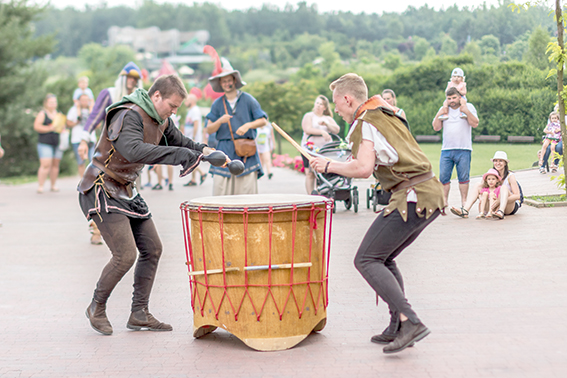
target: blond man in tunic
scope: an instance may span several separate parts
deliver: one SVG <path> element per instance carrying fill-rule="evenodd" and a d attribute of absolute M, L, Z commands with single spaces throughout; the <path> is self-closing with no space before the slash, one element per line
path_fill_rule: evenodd
<path fill-rule="evenodd" d="M 329 161 L 322 158 L 314 159 L 310 164 L 317 172 L 331 172 L 344 176 L 356 178 L 367 178 L 373 173 L 384 189 L 393 193 L 388 206 L 380 213 L 367 232 L 355 257 L 355 266 L 379 296 L 388 304 L 391 317 L 389 326 L 380 334 L 372 337 L 371 341 L 380 344 L 387 344 L 383 350 L 386 354 L 399 352 L 427 336 L 431 332 L 421 321 L 405 297 L 403 280 L 395 260 L 444 209 L 443 187 L 431 170 L 431 164 L 410 133 L 405 120 L 395 114 L 395 110 L 378 95 L 368 99 L 368 88 L 361 76 L 351 73 L 342 76 L 330 85 L 335 105 L 335 112 L 351 125 L 348 138 L 352 148 L 352 159 L 346 162 Z"/>

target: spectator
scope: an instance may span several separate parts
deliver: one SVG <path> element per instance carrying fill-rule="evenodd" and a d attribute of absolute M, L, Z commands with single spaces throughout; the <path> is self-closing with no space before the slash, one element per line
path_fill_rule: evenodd
<path fill-rule="evenodd" d="M 78 166 L 78 173 L 80 177 L 82 177 L 86 167 L 86 163 L 91 160 L 94 153 L 94 149 L 96 142 L 96 135 L 94 131 L 90 133 L 90 139 L 88 143 L 88 160 L 83 158 L 79 153 L 78 150 L 82 138 L 84 126 L 90 114 L 89 107 L 90 100 L 88 96 L 82 93 L 78 100 L 78 106 L 74 105 L 69 111 L 67 115 L 67 126 L 72 128 L 71 133 L 71 143 Z"/>
<path fill-rule="evenodd" d="M 450 182 L 452 173 L 455 166 L 457 171 L 462 207 L 466 202 L 469 185 L 469 179 L 472 148 L 472 128 L 476 128 L 479 123 L 475 107 L 464 99 L 456 88 L 449 88 L 446 93 L 447 105 L 440 108 L 432 123 L 435 132 L 443 129 L 443 141 L 440 159 L 440 180 L 443 185 L 446 204 L 448 203 L 448 197 L 450 189 Z M 442 121 L 439 117 L 444 114 L 449 114 L 448 119 Z M 461 118 L 459 113 L 465 113 L 468 118 Z"/>
<path fill-rule="evenodd" d="M 268 180 L 272 178 L 273 174 L 271 171 L 272 165 L 272 153 L 274 149 L 275 144 L 275 140 L 273 128 L 268 120 L 265 125 L 257 129 L 257 134 L 256 141 L 257 147 L 261 162 L 262 167 L 266 172 L 268 176 Z"/>
<path fill-rule="evenodd" d="M 481 219 L 492 218 L 493 214 L 492 210 L 495 206 L 499 198 L 502 182 L 502 180 L 497 170 L 491 168 L 483 176 L 482 186 L 480 190 L 480 212 L 476 219 Z M 501 219 L 503 215 L 499 209 L 494 216 Z"/>
<path fill-rule="evenodd" d="M 407 120 L 406 115 L 403 109 L 397 107 L 397 102 L 396 95 L 393 90 L 389 89 L 385 89 L 382 93 L 382 98 L 395 109 L 395 114 Z"/>
<path fill-rule="evenodd" d="M 256 129 L 263 126 L 266 122 L 267 116 L 256 99 L 249 94 L 240 90 L 246 83 L 242 81 L 240 72 L 227 65 L 220 74 L 209 78 L 209 82 L 215 92 L 224 92 L 224 95 L 216 99 L 212 105 L 210 112 L 206 117 L 208 121 L 206 128 L 208 134 L 216 133 L 216 139 L 218 140 L 217 149 L 223 152 L 232 160 L 243 160 L 245 167 L 244 172 L 238 176 L 232 176 L 227 167 L 211 167 L 210 171 L 213 175 L 213 195 L 258 194 L 257 181 L 263 174 L 257 151 L 249 152 L 250 156 L 237 156 L 234 140 L 248 139 L 250 151 L 255 150 Z"/>
<path fill-rule="evenodd" d="M 204 143 L 202 115 L 197 103 L 197 98 L 195 94 L 189 93 L 185 103 L 188 109 L 184 125 L 180 127 L 185 136 L 198 143 Z M 195 186 L 203 183 L 207 177 L 207 173 L 199 166 L 192 172 L 191 180 L 183 186 Z M 199 174 L 199 181 L 197 181 L 197 174 Z"/>
<path fill-rule="evenodd" d="M 451 80 L 448 82 L 447 87 L 445 91 L 446 93 L 451 88 L 455 88 L 458 90 L 465 102 L 467 101 L 466 95 L 467 91 L 464 73 L 462 69 L 456 67 L 452 72 Z M 449 117 L 447 112 L 446 112 L 439 116 L 440 121 L 447 120 Z M 462 118 L 467 118 L 467 113 L 461 111 L 460 116 Z M 448 103 L 446 98 L 443 104 L 443 109 L 447 108 Z"/>
<path fill-rule="evenodd" d="M 39 135 L 37 147 L 40 162 L 40 166 L 38 170 L 38 184 L 37 193 L 44 193 L 44 184 L 48 176 L 50 177 L 51 186 L 50 190 L 57 193 L 59 190 L 56 184 L 59 172 L 60 161 L 63 155 L 63 151 L 58 148 L 59 144 L 59 135 L 65 126 L 65 116 L 57 111 L 57 97 L 53 94 L 47 94 L 43 103 L 43 108 L 36 117 L 34 123 L 34 129 Z"/>
<path fill-rule="evenodd" d="M 332 112 L 329 101 L 324 95 L 319 95 L 316 99 L 312 111 L 305 114 L 302 121 L 303 135 L 301 145 L 307 149 L 312 150 L 316 150 L 332 140 L 330 133 L 339 134 L 340 128 L 334 120 L 332 116 Z M 302 155 L 306 178 L 305 187 L 308 194 L 312 194 L 315 187 L 316 176 L 307 159 Z"/>
<path fill-rule="evenodd" d="M 78 79 L 78 88 L 76 88 L 73 94 L 73 98 L 74 104 L 77 108 L 79 105 L 79 99 L 81 95 L 87 95 L 89 99 L 89 111 L 91 111 L 94 104 L 94 95 L 91 89 L 88 87 L 89 83 L 89 79 L 87 76 L 83 76 Z"/>
<path fill-rule="evenodd" d="M 550 154 L 555 152 L 557 144 L 561 141 L 561 127 L 559 123 L 559 112 L 554 111 L 549 114 L 548 123 L 544 130 L 545 135 L 540 153 L 539 154 L 540 158 L 539 163 L 539 173 L 545 174 L 544 158 L 548 148 L 550 149 Z M 552 163 L 551 169 L 553 174 L 557 172 L 557 165 Z"/>
<path fill-rule="evenodd" d="M 509 170 L 507 154 L 503 151 L 497 151 L 492 159 L 493 167 L 498 173 L 501 178 L 502 186 L 500 191 L 499 200 L 494 203 L 491 209 L 493 212 L 493 219 L 502 219 L 506 216 L 515 214 L 519 209 L 523 202 L 523 195 L 521 187 L 517 181 L 513 172 Z M 456 215 L 463 218 L 468 218 L 469 212 L 475 202 L 479 199 L 481 194 L 482 184 L 475 185 L 475 187 L 466 204 L 459 208 L 452 207 L 451 212 Z"/>

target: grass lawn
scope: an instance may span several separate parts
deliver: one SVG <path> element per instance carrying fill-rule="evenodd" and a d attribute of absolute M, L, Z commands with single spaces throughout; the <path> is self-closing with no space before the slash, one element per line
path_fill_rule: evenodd
<path fill-rule="evenodd" d="M 537 153 L 541 146 L 540 144 L 521 144 L 499 143 L 495 144 L 489 143 L 473 143 L 473 149 L 471 167 L 471 176 L 479 176 L 485 173 L 492 165 L 491 159 L 496 151 L 500 150 L 506 152 L 510 161 L 509 168 L 512 170 L 531 168 L 533 163 L 537 160 Z M 429 159 L 433 167 L 433 170 L 438 177 L 439 174 L 439 160 L 441 152 L 441 143 L 422 143 L 420 146 Z M 296 156 L 300 154 L 295 150 L 291 144 L 284 140 L 282 142 L 282 153 L 291 156 Z M 456 171 L 454 171 L 453 178 L 456 178 Z"/>

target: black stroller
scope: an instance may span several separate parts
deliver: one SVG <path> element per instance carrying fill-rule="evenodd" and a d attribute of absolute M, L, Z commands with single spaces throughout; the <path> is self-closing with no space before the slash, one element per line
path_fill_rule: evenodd
<path fill-rule="evenodd" d="M 316 187 L 312 193 L 315 195 L 322 195 L 328 198 L 332 198 L 334 202 L 333 212 L 336 212 L 336 201 L 343 201 L 347 210 L 353 208 L 355 213 L 358 213 L 359 197 L 358 188 L 352 185 L 352 178 L 345 177 L 332 173 L 321 173 L 315 172 L 316 180 Z M 331 134 L 333 141 L 326 144 L 322 147 L 315 151 L 308 151 L 314 156 L 320 156 L 342 162 L 347 160 L 351 155 L 351 151 L 346 143 L 337 135 Z"/>

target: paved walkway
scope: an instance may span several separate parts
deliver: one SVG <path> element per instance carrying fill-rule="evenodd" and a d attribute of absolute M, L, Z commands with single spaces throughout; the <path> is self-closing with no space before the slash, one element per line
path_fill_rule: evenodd
<path fill-rule="evenodd" d="M 144 190 L 143 194 L 151 208 L 164 245 L 164 250 L 151 300 L 151 310 L 157 318 L 172 324 L 175 331 L 166 333 L 130 332 L 125 326 L 129 313 L 132 279 L 131 271 L 117 287 L 108 304 L 108 314 L 116 332 L 110 337 L 101 336 L 91 329 L 84 314 L 100 271 L 110 256 L 106 246 L 90 246 L 87 225 L 77 204 L 76 178 L 60 179 L 60 193 L 35 194 L 36 184 L 0 187 L 0 310 L 0 377 L 370 377 L 566 377 L 567 370 L 567 327 L 563 318 L 567 312 L 567 254 L 562 231 L 567 229 L 567 210 L 563 208 L 538 209 L 524 205 L 517 215 L 500 222 L 466 220 L 450 215 L 438 218 L 398 260 L 406 282 L 408 299 L 433 333 L 414 347 L 394 355 L 384 355 L 380 346 L 370 343 L 370 337 L 384 328 L 388 320 L 387 308 L 382 301 L 376 308 L 375 297 L 352 263 L 357 246 L 375 216 L 365 205 L 365 192 L 371 181 L 360 180 L 362 207 L 358 214 L 345 210 L 341 202 L 334 217 L 330 273 L 330 302 L 327 327 L 290 350 L 275 352 L 255 352 L 224 330 L 198 340 L 192 338 L 192 314 L 179 207 L 182 201 L 211 194 L 212 184 L 210 177 L 203 186 L 187 188 L 177 178 L 174 192 Z M 289 170 L 277 169 L 272 180 L 261 179 L 259 185 L 261 193 L 303 193 L 303 176 Z M 559 193 L 546 176 L 529 169 L 516 174 L 526 194 Z M 453 184 L 450 201 L 453 206 L 459 202 L 457 185 Z"/>

